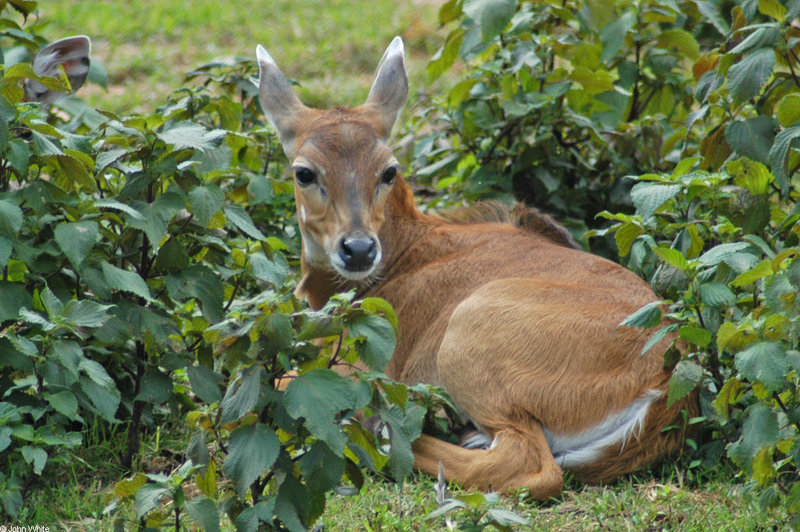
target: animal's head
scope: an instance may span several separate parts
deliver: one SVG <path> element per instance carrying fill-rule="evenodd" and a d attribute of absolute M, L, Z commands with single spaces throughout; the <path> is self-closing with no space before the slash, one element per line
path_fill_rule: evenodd
<path fill-rule="evenodd" d="M 303 252 L 306 264 L 318 269 L 332 270 L 342 277 L 356 281 L 365 279 L 376 272 L 383 257 L 378 233 L 384 222 L 386 203 L 399 172 L 399 166 L 388 143 L 392 128 L 406 100 L 408 89 L 402 40 L 397 36 L 387 49 L 378 66 L 375 79 L 365 104 L 352 109 L 317 110 L 304 106 L 294 93 L 289 82 L 266 50 L 258 45 L 257 56 L 260 70 L 259 93 L 261 105 L 269 121 L 276 130 L 291 167 L 295 182 L 295 192 L 299 223 L 303 239 Z"/>
<path fill-rule="evenodd" d="M 69 80 L 73 92 L 77 91 L 84 83 L 89 73 L 91 44 L 90 39 L 85 36 L 73 36 L 56 41 L 40 49 L 35 55 L 32 61 L 33 71 L 40 76 L 57 77 L 62 66 Z M 62 92 L 52 91 L 36 80 L 26 80 L 24 84 L 25 100 L 30 101 L 39 101 L 45 106 L 66 95 Z"/>

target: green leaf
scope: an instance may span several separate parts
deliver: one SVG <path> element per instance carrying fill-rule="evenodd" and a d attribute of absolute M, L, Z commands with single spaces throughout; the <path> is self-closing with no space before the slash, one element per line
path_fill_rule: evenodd
<path fill-rule="evenodd" d="M 751 194 L 756 195 L 764 194 L 770 192 L 770 184 L 774 181 L 774 177 L 766 166 L 762 163 L 745 158 L 741 158 L 736 160 L 728 162 L 725 167 L 726 171 L 733 176 L 734 181 L 737 185 L 747 189 Z"/>
<path fill-rule="evenodd" d="M 113 305 L 103 305 L 91 300 L 71 300 L 65 305 L 63 314 L 58 319 L 59 323 L 64 323 L 74 327 L 82 328 L 83 327 L 96 328 L 101 326 L 112 317 L 109 313 L 109 309 L 113 308 Z"/>
<path fill-rule="evenodd" d="M 633 243 L 640 235 L 644 233 L 644 229 L 640 226 L 631 222 L 627 222 L 615 232 L 615 239 L 621 257 L 627 256 Z"/>
<path fill-rule="evenodd" d="M 203 227 L 207 227 L 210 220 L 214 215 L 222 209 L 225 197 L 221 189 L 215 185 L 210 185 L 200 186 L 195 186 L 188 194 L 191 212 Z"/>
<path fill-rule="evenodd" d="M 67 222 L 57 225 L 54 232 L 56 242 L 75 268 L 79 269 L 88 256 L 96 241 L 99 231 L 97 223 L 90 221 L 83 221 L 79 222 Z"/>
<path fill-rule="evenodd" d="M 156 484 L 146 484 L 137 491 L 135 497 L 135 504 L 138 519 L 141 519 L 158 506 L 162 498 L 170 493 L 169 488 Z"/>
<path fill-rule="evenodd" d="M 707 306 L 718 308 L 726 308 L 733 305 L 736 301 L 736 297 L 726 285 L 716 282 L 708 282 L 700 285 L 698 289 L 700 298 Z"/>
<path fill-rule="evenodd" d="M 769 153 L 769 165 L 780 187 L 785 193 L 788 189 L 789 177 L 786 168 L 790 148 L 800 135 L 800 125 L 796 125 L 785 129 L 777 134 L 773 145 Z"/>
<path fill-rule="evenodd" d="M 776 110 L 776 115 L 781 125 L 785 127 L 788 127 L 800 122 L 800 94 L 796 93 L 789 93 L 782 98 L 778 104 Z"/>
<path fill-rule="evenodd" d="M 383 371 L 394 352 L 396 341 L 394 328 L 388 321 L 381 317 L 369 314 L 364 314 L 353 319 L 349 325 L 349 337 L 364 337 L 363 341 L 357 343 L 356 347 L 360 357 L 372 370 Z"/>
<path fill-rule="evenodd" d="M 769 116 L 760 116 L 744 120 L 740 120 L 729 123 L 725 129 L 725 137 L 728 143 L 738 154 L 748 157 L 752 160 L 767 164 L 769 159 L 769 153 L 774 141 L 776 129 L 774 119 Z"/>
<path fill-rule="evenodd" d="M 679 53 L 683 56 L 694 61 L 700 56 L 700 49 L 699 45 L 691 33 L 681 29 L 668 29 L 663 31 L 659 32 L 656 43 L 659 48 L 680 52 Z"/>
<path fill-rule="evenodd" d="M 10 240 L 4 236 L 0 235 L 0 269 L 4 269 L 7 265 L 11 255 L 12 251 L 12 244 Z"/>
<path fill-rule="evenodd" d="M 23 222 L 23 213 L 19 206 L 5 199 L 0 199 L 0 234 L 10 238 L 12 238 L 18 233 L 22 226 Z"/>
<path fill-rule="evenodd" d="M 780 391 L 784 387 L 789 367 L 786 352 L 777 342 L 767 341 L 753 344 L 736 354 L 735 365 L 740 374 L 747 379 L 760 382 L 770 391 Z"/>
<path fill-rule="evenodd" d="M 289 273 L 289 267 L 283 254 L 277 252 L 273 253 L 273 258 L 271 261 L 264 252 L 259 251 L 249 256 L 249 260 L 253 270 L 253 274 L 257 279 L 269 282 L 276 288 L 281 288 L 284 284 Z"/>
<path fill-rule="evenodd" d="M 442 48 L 433 56 L 426 67 L 426 71 L 429 77 L 432 81 L 438 78 L 452 66 L 459 55 L 459 52 L 466 30 L 459 28 L 449 33 Z"/>
<path fill-rule="evenodd" d="M 503 31 L 511 20 L 516 10 L 516 2 L 513 0 L 465 0 L 463 7 L 463 12 L 480 26 L 483 41 L 487 44 Z"/>
<path fill-rule="evenodd" d="M 278 456 L 280 449 L 280 441 L 274 431 L 262 423 L 255 423 L 239 427 L 230 434 L 228 454 L 224 462 L 223 468 L 227 476 L 233 480 L 235 489 L 239 496 L 243 497 L 251 484 L 273 465 Z"/>
<path fill-rule="evenodd" d="M 219 521 L 219 515 L 216 504 L 212 500 L 205 497 L 199 497 L 185 503 L 184 507 L 194 522 L 201 526 L 207 532 L 216 532 L 220 530 Z"/>
<path fill-rule="evenodd" d="M 419 437 L 425 415 L 425 409 L 419 405 L 413 404 L 407 406 L 404 412 L 396 405 L 392 405 L 388 408 L 381 408 L 380 417 L 390 428 L 390 452 L 388 466 L 393 477 L 399 481 L 411 472 L 414 460 L 411 443 Z"/>
<path fill-rule="evenodd" d="M 346 379 L 331 370 L 325 369 L 315 369 L 292 380 L 287 387 L 284 396 L 284 404 L 287 412 L 294 419 L 304 418 L 307 426 L 311 434 L 323 441 L 337 454 L 341 454 L 344 450 L 347 439 L 340 427 L 336 422 L 336 416 L 341 412 L 355 407 L 356 399 L 352 384 Z"/>
<path fill-rule="evenodd" d="M 486 514 L 490 521 L 499 525 L 502 527 L 510 527 L 513 525 L 517 525 L 526 526 L 530 524 L 530 520 L 510 510 L 499 508 L 489 508 Z"/>
<path fill-rule="evenodd" d="M 105 261 L 101 261 L 101 265 L 103 274 L 106 282 L 111 289 L 130 293 L 141 297 L 147 301 L 153 301 L 149 287 L 142 277 L 135 272 L 122 269 L 112 265 Z"/>
<path fill-rule="evenodd" d="M 778 29 L 773 25 L 758 27 L 729 52 L 736 54 L 743 54 L 757 49 L 773 47 L 781 40 L 781 35 Z"/>
<path fill-rule="evenodd" d="M 261 386 L 262 372 L 258 367 L 254 366 L 243 370 L 239 378 L 230 384 L 220 405 L 221 414 L 220 423 L 224 424 L 238 420 L 243 417 L 254 409 L 261 395 Z"/>
<path fill-rule="evenodd" d="M 772 74 L 773 67 L 775 62 L 775 52 L 773 48 L 761 48 L 731 67 L 728 72 L 728 81 L 734 104 L 738 105 L 756 96 Z"/>
<path fill-rule="evenodd" d="M 216 145 L 219 140 L 228 133 L 224 130 L 217 129 L 209 131 L 199 124 L 188 122 L 183 122 L 174 125 L 167 130 L 157 133 L 158 137 L 167 144 L 171 145 L 177 150 L 189 148 L 201 151 L 212 148 Z"/>
<path fill-rule="evenodd" d="M 204 366 L 193 366 L 187 366 L 186 371 L 193 391 L 201 400 L 209 405 L 220 401 L 223 398 L 219 387 L 224 380 L 223 376 Z"/>
<path fill-rule="evenodd" d="M 625 37 L 634 26 L 636 22 L 636 14 L 628 10 L 620 16 L 614 18 L 600 29 L 599 36 L 603 47 L 601 59 L 604 63 L 615 56 L 622 48 L 625 42 Z"/>
<path fill-rule="evenodd" d="M 725 383 L 714 400 L 712 404 L 714 408 L 721 417 L 726 420 L 729 419 L 729 406 L 738 400 L 740 390 L 742 389 L 742 383 L 737 378 L 732 377 Z"/>
<path fill-rule="evenodd" d="M 38 447 L 28 446 L 26 445 L 21 448 L 21 453 L 26 462 L 27 463 L 33 465 L 33 470 L 36 475 L 40 475 L 48 459 L 48 453 L 43 449 Z"/>
<path fill-rule="evenodd" d="M 684 326 L 679 329 L 679 334 L 680 338 L 697 346 L 703 348 L 707 347 L 711 343 L 713 336 L 711 331 L 703 328 L 691 326 Z"/>
<path fill-rule="evenodd" d="M 751 470 L 751 464 L 748 464 L 740 458 L 752 460 L 761 449 L 773 446 L 779 441 L 779 428 L 777 416 L 771 408 L 764 404 L 756 404 L 749 409 L 743 424 L 742 435 L 739 441 L 732 445 L 732 457 L 736 463 Z"/>
<path fill-rule="evenodd" d="M 675 197 L 682 190 L 683 186 L 679 184 L 665 184 L 646 182 L 640 182 L 635 185 L 631 191 L 631 198 L 639 214 L 645 219 L 650 217 L 667 201 Z"/>
<path fill-rule="evenodd" d="M 256 228 L 247 212 L 240 205 L 231 205 L 223 207 L 228 222 L 231 223 L 244 234 L 254 239 L 261 241 L 266 240 L 267 237 Z"/>
<path fill-rule="evenodd" d="M 173 383 L 170 377 L 156 369 L 149 369 L 142 379 L 139 392 L 135 398 L 137 400 L 153 404 L 160 404 L 169 400 L 173 392 Z"/>
<path fill-rule="evenodd" d="M 79 363 L 79 367 L 92 381 L 105 388 L 111 389 L 115 389 L 115 384 L 102 365 L 94 360 L 86 358 L 82 358 Z"/>
<path fill-rule="evenodd" d="M 345 461 L 342 457 L 335 454 L 325 443 L 318 441 L 313 444 L 308 452 L 305 453 L 299 461 L 300 469 L 302 473 L 302 477 L 307 485 L 311 488 L 313 492 L 324 493 L 339 485 L 345 472 Z"/>
<path fill-rule="evenodd" d="M 222 320 L 224 316 L 223 307 L 224 291 L 222 283 L 217 274 L 208 267 L 200 265 L 194 265 L 181 272 L 171 273 L 167 276 L 167 289 L 171 297 L 181 301 L 191 297 L 199 300 L 202 308 L 203 315 L 209 322 L 214 323 Z"/>
<path fill-rule="evenodd" d="M 447 499 L 440 504 L 437 508 L 429 513 L 425 518 L 427 520 L 434 519 L 447 514 L 448 513 L 455 510 L 465 508 L 467 507 L 467 503 L 461 500 L 455 499 Z"/>
<path fill-rule="evenodd" d="M 72 420 L 80 420 L 80 416 L 78 414 L 78 403 L 73 393 L 67 390 L 63 390 L 53 394 L 45 393 L 42 395 L 48 403 L 58 412 Z"/>
<path fill-rule="evenodd" d="M 653 347 L 666 337 L 670 333 L 676 331 L 678 328 L 678 324 L 671 324 L 660 328 L 651 336 L 645 344 L 642 349 L 641 356 L 643 356 Z"/>
<path fill-rule="evenodd" d="M 689 269 L 689 264 L 682 252 L 676 249 L 659 247 L 657 248 L 653 248 L 654 253 L 657 255 L 668 264 L 673 266 L 678 269 L 685 272 Z"/>
<path fill-rule="evenodd" d="M 778 0 L 758 0 L 758 8 L 759 12 L 774 19 L 779 22 L 783 22 L 787 13 L 787 8 Z M 795 9 L 795 15 L 797 14 Z"/>
<path fill-rule="evenodd" d="M 667 409 L 675 402 L 680 400 L 687 396 L 690 392 L 696 388 L 703 378 L 704 374 L 703 368 L 699 365 L 690 361 L 684 360 L 679 362 L 673 371 L 672 376 L 669 382 L 669 388 L 667 404 Z"/>
<path fill-rule="evenodd" d="M 376 297 L 368 297 L 361 300 L 360 305 L 363 310 L 372 313 L 382 313 L 386 319 L 396 330 L 398 326 L 398 319 L 394 310 L 389 302 L 384 299 Z"/>
<path fill-rule="evenodd" d="M 746 242 L 735 242 L 729 243 L 720 244 L 703 253 L 698 259 L 703 266 L 714 266 L 726 261 L 731 257 L 750 248 L 750 244 Z"/>
<path fill-rule="evenodd" d="M 2 280 L 0 280 L 0 294 L 3 294 L 0 298 L 0 322 L 8 320 L 14 320 L 18 319 L 20 313 L 20 309 L 25 308 L 30 309 L 33 305 L 33 299 L 26 289 L 24 283 L 18 283 Z"/>
<path fill-rule="evenodd" d="M 773 274 L 772 261 L 769 259 L 764 259 L 755 267 L 738 275 L 730 284 L 733 286 L 741 287 L 749 285 L 758 280 Z"/>
<path fill-rule="evenodd" d="M 659 301 L 655 301 L 644 306 L 624 319 L 618 326 L 624 326 L 638 328 L 653 328 L 661 322 L 661 310 L 660 308 L 663 302 Z"/>

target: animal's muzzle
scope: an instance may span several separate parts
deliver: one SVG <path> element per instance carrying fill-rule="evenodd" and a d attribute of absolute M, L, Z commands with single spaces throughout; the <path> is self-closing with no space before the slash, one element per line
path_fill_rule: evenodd
<path fill-rule="evenodd" d="M 339 244 L 338 254 L 346 269 L 351 272 L 360 272 L 368 270 L 373 267 L 375 261 L 378 254 L 378 244 L 376 239 L 365 234 L 349 235 L 342 239 Z"/>

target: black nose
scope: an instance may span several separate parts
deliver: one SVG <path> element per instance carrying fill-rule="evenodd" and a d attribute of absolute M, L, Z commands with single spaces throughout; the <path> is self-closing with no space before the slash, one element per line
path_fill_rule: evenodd
<path fill-rule="evenodd" d="M 339 255 L 344 263 L 346 269 L 350 271 L 363 271 L 369 269 L 373 264 L 377 255 L 377 244 L 374 238 L 366 236 L 358 236 L 354 237 L 346 237 L 340 241 Z"/>

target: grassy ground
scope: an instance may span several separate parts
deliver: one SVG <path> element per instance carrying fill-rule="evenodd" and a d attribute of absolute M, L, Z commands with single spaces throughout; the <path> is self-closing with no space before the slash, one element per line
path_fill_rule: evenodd
<path fill-rule="evenodd" d="M 93 43 L 93 56 L 104 64 L 109 78 L 108 91 L 96 86 L 82 90 L 82 95 L 96 107 L 125 113 L 153 109 L 163 102 L 168 93 L 181 86 L 183 76 L 193 68 L 213 60 L 242 56 L 254 58 L 256 45 L 260 43 L 268 49 L 283 70 L 300 81 L 304 100 L 310 103 L 359 104 L 367 94 L 375 67 L 384 49 L 395 35 L 402 35 L 406 42 L 412 87 L 423 87 L 423 66 L 438 46 L 436 4 L 422 0 L 403 2 L 376 0 L 367 2 L 304 0 L 242 0 L 235 2 L 224 0 L 141 0 L 134 2 L 123 0 L 86 1 L 82 0 L 56 0 L 40 3 L 41 17 L 51 23 L 47 33 L 50 38 L 82 33 L 91 36 Z"/>
<path fill-rule="evenodd" d="M 95 57 L 104 63 L 109 75 L 109 90 L 90 86 L 81 94 L 96 107 L 124 113 L 152 110 L 165 100 L 167 93 L 181 86 L 184 74 L 196 66 L 221 57 L 253 56 L 256 43 L 264 44 L 285 71 L 302 82 L 303 99 L 311 104 L 358 103 L 365 97 L 372 79 L 372 73 L 383 50 L 394 35 L 403 35 L 407 45 L 412 91 L 433 90 L 425 84 L 424 65 L 442 41 L 436 23 L 437 2 L 377 0 L 367 2 L 295 0 L 190 1 L 186 0 L 96 1 L 58 0 L 40 3 L 41 17 L 51 23 L 47 34 L 51 39 L 82 32 L 92 37 Z M 680 467 L 666 467 L 651 475 L 628 477 L 609 487 L 588 487 L 569 480 L 561 499 L 540 504 L 526 500 L 522 494 L 501 499 L 498 504 L 530 519 L 529 530 L 747 530 L 787 528 L 785 512 L 759 510 L 755 495 L 734 483 L 728 471 L 713 472 L 708 480 L 686 482 Z M 125 475 L 116 463 L 124 440 L 121 428 L 117 433 L 87 434 L 87 445 L 76 454 L 63 455 L 40 486 L 30 491 L 19 524 L 50 526 L 55 530 L 112 530 L 113 519 L 103 514 L 114 483 Z M 432 478 L 419 477 L 408 480 L 403 487 L 377 478 L 369 478 L 363 492 L 355 496 L 332 495 L 321 522 L 329 530 L 424 530 L 444 528 L 445 518 L 425 519 L 436 507 Z M 148 435 L 138 468 L 147 472 L 171 470 L 185 448 L 186 438 L 179 434 L 168 439 Z M 460 511 L 452 515 L 455 524 L 481 520 L 481 512 Z M 134 510 L 123 507 L 120 514 L 131 518 Z"/>

